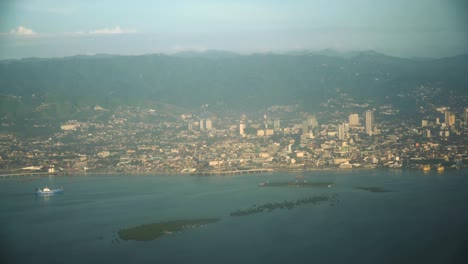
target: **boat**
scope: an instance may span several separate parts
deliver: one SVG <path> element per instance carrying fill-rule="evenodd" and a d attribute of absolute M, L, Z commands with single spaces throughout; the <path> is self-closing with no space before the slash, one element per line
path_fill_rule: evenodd
<path fill-rule="evenodd" d="M 445 170 L 444 166 L 440 165 L 437 167 L 437 171 L 439 172 L 443 172 Z"/>
<path fill-rule="evenodd" d="M 423 165 L 422 167 L 423 171 L 430 171 L 431 170 L 431 166 L 429 165 Z"/>
<path fill-rule="evenodd" d="M 46 186 L 42 189 L 36 189 L 36 195 L 50 195 L 59 194 L 63 193 L 63 187 L 62 187 L 59 189 L 51 189 Z"/>
<path fill-rule="evenodd" d="M 257 186 L 265 186 L 269 184 L 269 181 L 265 181 L 267 182 L 262 182 L 257 184 Z"/>

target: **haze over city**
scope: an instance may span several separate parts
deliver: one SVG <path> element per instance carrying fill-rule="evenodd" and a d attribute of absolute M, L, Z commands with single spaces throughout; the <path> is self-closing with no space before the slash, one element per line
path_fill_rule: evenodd
<path fill-rule="evenodd" d="M 0 0 L 0 263 L 202 263 L 245 264 L 272 263 L 452 264 L 465 263 L 468 258 L 468 203 L 466 197 L 468 186 L 468 4 L 463 0 L 336 0 L 294 1 L 238 0 L 165 1 L 55 0 Z"/>

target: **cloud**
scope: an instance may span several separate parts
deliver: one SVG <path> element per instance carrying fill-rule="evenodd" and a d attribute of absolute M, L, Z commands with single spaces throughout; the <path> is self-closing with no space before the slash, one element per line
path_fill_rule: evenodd
<path fill-rule="evenodd" d="M 50 14 L 65 15 L 65 16 L 73 14 L 75 12 L 73 9 L 60 7 L 44 7 L 24 6 L 19 6 L 22 8 L 29 11 L 34 12 L 46 13 Z"/>
<path fill-rule="evenodd" d="M 105 34 L 109 35 L 110 34 L 122 34 L 135 33 L 135 30 L 127 29 L 123 29 L 119 26 L 115 26 L 114 28 L 105 28 L 93 30 L 89 31 L 89 34 Z"/>
<path fill-rule="evenodd" d="M 31 29 L 27 28 L 23 26 L 18 26 L 16 29 L 12 29 L 10 32 L 10 34 L 14 35 L 25 36 L 35 35 L 38 34 Z"/>

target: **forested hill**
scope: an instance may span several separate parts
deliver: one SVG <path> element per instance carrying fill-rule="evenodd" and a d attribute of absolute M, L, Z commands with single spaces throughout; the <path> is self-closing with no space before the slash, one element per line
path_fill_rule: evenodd
<path fill-rule="evenodd" d="M 157 102 L 187 108 L 195 107 L 202 104 L 221 105 L 234 109 L 256 108 L 277 104 L 298 104 L 312 108 L 322 101 L 339 93 L 345 93 L 362 99 L 377 100 L 394 96 L 422 85 L 432 85 L 448 91 L 465 94 L 468 89 L 468 55 L 439 59 L 407 59 L 392 57 L 370 51 L 358 53 L 348 57 L 330 56 L 315 54 L 293 54 L 289 55 L 267 54 L 241 55 L 219 52 L 211 53 L 168 55 L 116 56 L 107 55 L 79 56 L 55 59 L 31 59 L 0 61 L 0 76 L 1 114 L 15 114 L 27 112 L 33 101 L 44 104 L 65 102 L 71 107 L 98 105 L 111 108 L 120 105 L 138 105 L 150 102 Z"/>

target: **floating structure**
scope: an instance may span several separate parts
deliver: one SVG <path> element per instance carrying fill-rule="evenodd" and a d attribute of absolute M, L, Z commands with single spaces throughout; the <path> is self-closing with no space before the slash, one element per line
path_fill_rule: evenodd
<path fill-rule="evenodd" d="M 429 165 L 423 165 L 422 168 L 423 171 L 430 171 L 431 170 L 431 166 Z"/>
<path fill-rule="evenodd" d="M 36 195 L 44 196 L 48 195 L 52 195 L 59 194 L 63 193 L 63 187 L 62 187 L 59 189 L 50 189 L 47 187 L 42 188 L 44 189 L 36 189 Z"/>
<path fill-rule="evenodd" d="M 444 172 L 445 168 L 444 166 L 440 165 L 437 167 L 437 171 L 440 172 Z"/>

